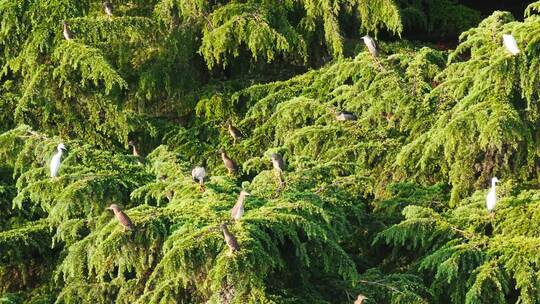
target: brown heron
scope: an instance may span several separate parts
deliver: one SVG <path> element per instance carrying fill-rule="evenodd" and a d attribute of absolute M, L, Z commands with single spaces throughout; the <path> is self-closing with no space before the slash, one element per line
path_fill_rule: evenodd
<path fill-rule="evenodd" d="M 113 15 L 113 8 L 112 4 L 109 1 L 105 1 L 103 4 L 104 9 L 107 16 L 112 17 Z"/>
<path fill-rule="evenodd" d="M 226 168 L 227 168 L 229 175 L 231 175 L 235 173 L 238 169 L 237 165 L 236 164 L 232 159 L 228 157 L 224 149 L 222 147 L 219 151 L 221 154 L 222 159 Z"/>
<path fill-rule="evenodd" d="M 243 138 L 243 137 L 242 133 L 234 126 L 232 124 L 230 120 L 228 120 L 227 123 L 227 125 L 229 133 L 233 139 L 233 144 L 235 145 L 238 139 L 239 140 Z"/>
<path fill-rule="evenodd" d="M 228 245 L 231 254 L 235 252 L 240 251 L 240 247 L 234 235 L 230 233 L 225 223 L 221 223 L 223 224 L 220 224 L 220 230 L 223 232 L 226 244 Z"/>
<path fill-rule="evenodd" d="M 67 22 L 65 21 L 63 21 L 63 35 L 66 40 L 71 40 L 73 35 L 72 34 L 71 29 L 70 31 L 69 26 Z"/>
<path fill-rule="evenodd" d="M 116 217 L 120 223 L 123 227 L 123 231 L 129 230 L 133 230 L 134 227 L 132 222 L 128 216 L 122 211 L 118 205 L 114 204 L 113 204 L 107 209 L 113 210 L 114 213 Z"/>
<path fill-rule="evenodd" d="M 242 216 L 243 216 L 244 212 L 244 205 L 246 196 L 250 196 L 251 194 L 244 190 L 242 190 L 239 195 L 237 202 L 231 210 L 231 216 L 234 221 L 239 221 Z"/>

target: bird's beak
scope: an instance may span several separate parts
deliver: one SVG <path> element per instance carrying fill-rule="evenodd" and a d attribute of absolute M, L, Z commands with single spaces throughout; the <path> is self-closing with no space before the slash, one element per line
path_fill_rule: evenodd
<path fill-rule="evenodd" d="M 246 197 L 247 196 L 251 196 L 251 193 L 247 192 L 245 192 Z"/>

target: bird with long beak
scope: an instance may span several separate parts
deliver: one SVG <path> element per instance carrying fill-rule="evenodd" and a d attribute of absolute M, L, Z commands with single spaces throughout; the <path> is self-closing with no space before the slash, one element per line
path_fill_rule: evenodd
<path fill-rule="evenodd" d="M 103 4 L 104 10 L 107 16 L 112 17 L 113 17 L 113 8 L 112 4 L 109 1 L 105 1 Z"/>
<path fill-rule="evenodd" d="M 493 211 L 494 211 L 497 201 L 496 187 L 496 183 L 499 182 L 499 181 L 497 177 L 493 177 L 491 180 L 491 187 L 486 197 L 486 206 L 491 217 L 495 216 L 494 215 Z"/>
<path fill-rule="evenodd" d="M 236 142 L 241 139 L 243 138 L 243 136 L 241 132 L 234 126 L 232 124 L 230 120 L 228 120 L 227 123 L 228 131 L 231 136 L 233 139 L 233 145 L 236 145 Z"/>
<path fill-rule="evenodd" d="M 228 246 L 230 250 L 230 254 L 240 251 L 240 247 L 234 235 L 230 233 L 225 223 L 221 223 L 223 224 L 220 224 L 220 230 L 223 232 L 225 241 Z"/>
<path fill-rule="evenodd" d="M 272 163 L 274 169 L 278 175 L 279 183 L 280 181 L 280 186 L 283 186 L 284 184 L 283 176 L 283 172 L 285 168 L 284 161 L 281 155 L 277 153 L 271 153 L 270 155 L 270 159 Z"/>
<path fill-rule="evenodd" d="M 239 221 L 242 216 L 243 216 L 244 212 L 244 205 L 246 197 L 246 196 L 250 196 L 251 194 L 244 190 L 242 190 L 239 195 L 237 202 L 231 210 L 231 216 L 234 221 Z"/>
<path fill-rule="evenodd" d="M 64 21 L 62 22 L 63 26 L 63 35 L 66 40 L 71 40 L 73 36 L 68 24 L 66 21 Z"/>
<path fill-rule="evenodd" d="M 57 175 L 61 162 L 63 151 L 67 151 L 67 150 L 64 144 L 60 143 L 57 147 L 57 152 L 52 158 L 50 164 L 50 176 L 54 179 Z"/>
<path fill-rule="evenodd" d="M 355 302 L 353 303 L 356 304 L 363 304 L 364 300 L 368 299 L 367 297 L 362 294 L 359 294 Z"/>
<path fill-rule="evenodd" d="M 204 167 L 200 166 L 196 166 L 191 172 L 193 180 L 199 183 L 200 191 L 203 192 L 204 192 L 204 179 L 206 176 L 206 172 Z"/>
<path fill-rule="evenodd" d="M 503 44 L 507 50 L 508 52 L 514 56 L 518 54 L 519 54 L 520 50 L 517 44 L 517 42 L 513 36 L 514 35 L 508 34 L 503 34 Z"/>
<path fill-rule="evenodd" d="M 112 204 L 108 209 L 113 211 L 117 219 L 123 227 L 123 231 L 129 230 L 133 230 L 134 227 L 132 222 L 128 216 L 122 211 L 118 205 L 114 204 Z"/>
<path fill-rule="evenodd" d="M 222 147 L 219 151 L 222 159 L 226 168 L 227 168 L 228 172 L 229 175 L 233 175 L 238 169 L 238 168 L 235 162 L 230 158 L 228 156 L 223 148 Z"/>

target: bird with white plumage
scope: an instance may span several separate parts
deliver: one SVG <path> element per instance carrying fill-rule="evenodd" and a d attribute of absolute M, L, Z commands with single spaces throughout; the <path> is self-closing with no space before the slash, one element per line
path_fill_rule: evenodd
<path fill-rule="evenodd" d="M 59 169 L 60 167 L 63 151 L 67 150 L 64 144 L 60 143 L 57 147 L 57 152 L 52 158 L 50 164 L 50 173 L 52 178 L 56 177 Z"/>
<path fill-rule="evenodd" d="M 517 42 L 513 36 L 514 35 L 508 34 L 504 34 L 503 37 L 503 44 L 509 53 L 510 53 L 515 56 L 515 55 L 519 54 L 520 50 L 517 44 Z"/>
<path fill-rule="evenodd" d="M 497 203 L 496 187 L 496 183 L 499 182 L 498 178 L 494 176 L 491 180 L 491 187 L 486 197 L 486 206 L 490 214 L 493 214 L 493 212 Z"/>
<path fill-rule="evenodd" d="M 204 179 L 206 176 L 206 171 L 204 167 L 200 166 L 196 166 L 192 171 L 191 173 L 192 175 L 192 179 L 197 182 L 198 182 L 200 187 L 200 191 L 204 191 Z"/>

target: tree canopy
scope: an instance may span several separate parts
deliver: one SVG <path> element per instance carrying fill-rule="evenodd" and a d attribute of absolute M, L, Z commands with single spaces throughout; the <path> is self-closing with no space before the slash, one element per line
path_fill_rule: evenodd
<path fill-rule="evenodd" d="M 102 1 L 38 0 L 0 0 L 0 303 L 353 303 L 360 293 L 368 298 L 362 303 L 540 303 L 537 219 L 539 195 L 540 1 L 528 5 L 522 18 L 500 10 L 482 19 L 479 12 L 451 0 L 198 1 L 184 0 L 112 1 L 112 17 L 105 14 Z M 485 208 L 486 192 L 494 175 L 501 180 L 494 214 Z M 243 218 L 235 222 L 229 214 L 241 190 L 248 191 Z M 66 144 L 57 178 L 49 176 L 50 162 L 60 143 Z M 134 230 L 123 229 L 109 205 L 117 203 L 133 223 Z M 514 36 L 521 52 L 514 56 L 502 45 L 504 33 Z M 377 40 L 379 56 L 370 55 L 361 38 L 367 34 Z M 205 166 L 207 175 L 203 187 L 189 175 L 195 166 Z M 230 175 L 221 158 L 220 148 L 239 165 L 238 171 Z M 226 224 L 240 250 L 229 250 L 221 225 Z M 272 167 L 271 153 L 282 155 L 286 166 L 282 174 Z M 243 138 L 231 138 L 228 123 L 237 127 Z M 356 119 L 343 121 L 336 118 L 345 110 Z M 455 49 L 450 39 L 460 36 Z"/>

